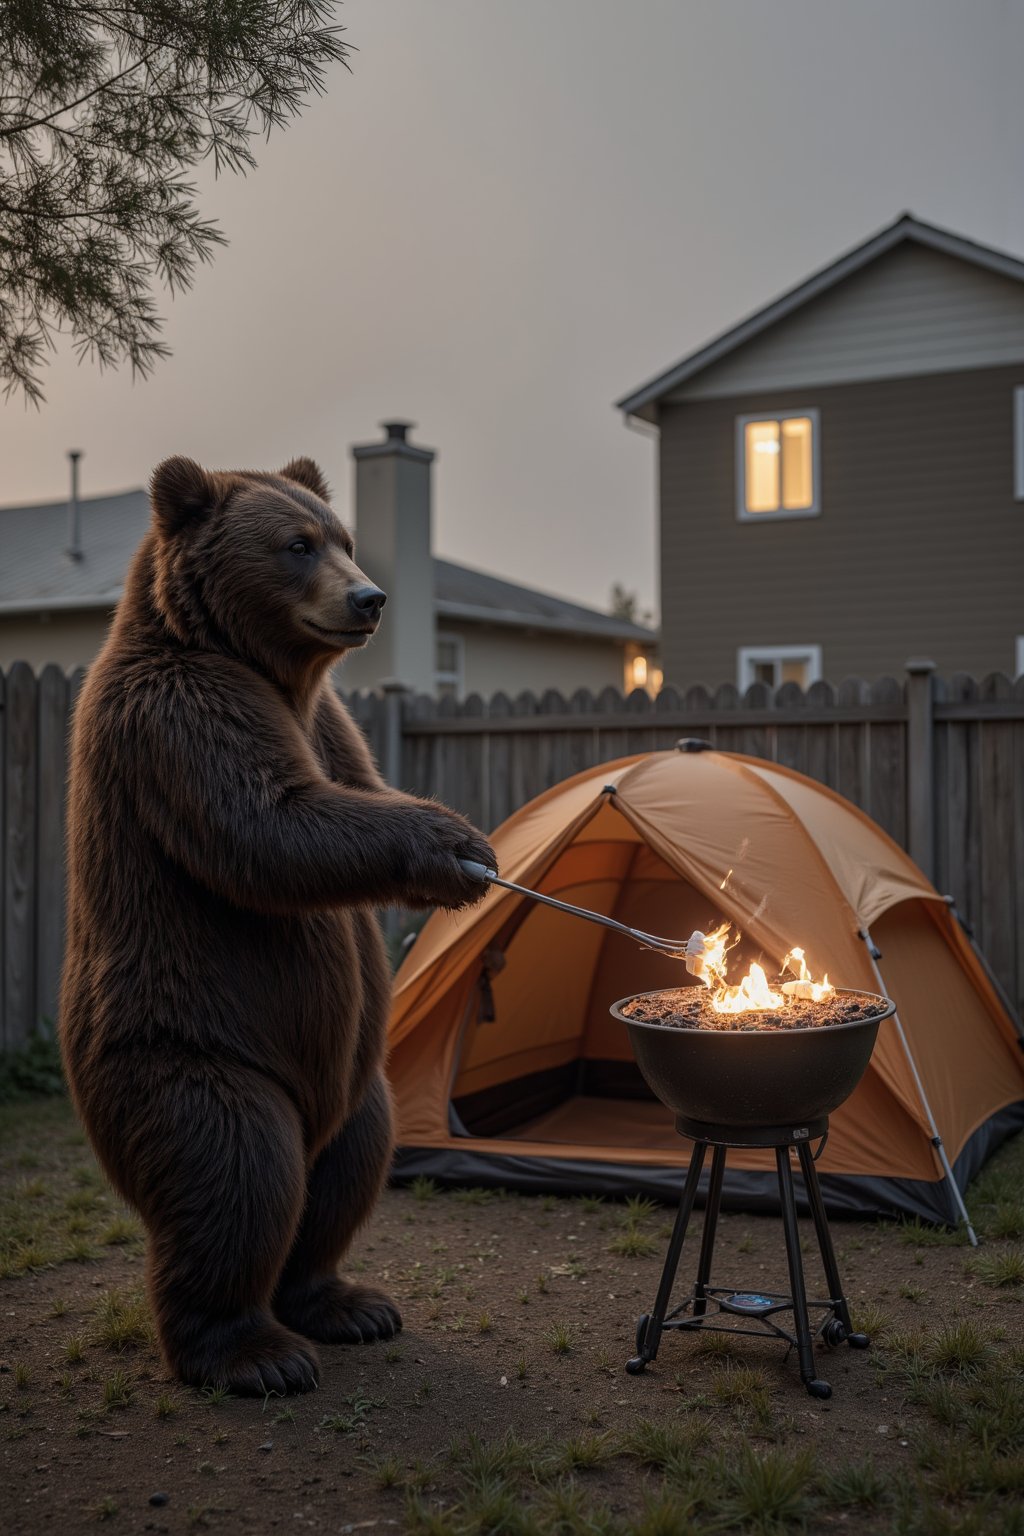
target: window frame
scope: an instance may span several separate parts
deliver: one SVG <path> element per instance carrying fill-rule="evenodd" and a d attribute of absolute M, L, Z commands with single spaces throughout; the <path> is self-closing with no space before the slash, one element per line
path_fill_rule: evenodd
<path fill-rule="evenodd" d="M 455 699 L 460 700 L 465 696 L 465 638 L 461 633 L 446 631 L 436 631 L 434 639 L 435 645 L 434 685 L 436 697 L 441 697 L 441 687 L 453 684 L 455 691 Z M 446 671 L 437 667 L 437 653 L 441 642 L 453 643 L 456 654 L 456 667 L 454 671 Z"/>
<path fill-rule="evenodd" d="M 815 407 L 759 412 L 738 415 L 735 419 L 736 519 L 741 522 L 757 523 L 816 517 L 821 515 L 821 490 L 820 409 Z M 745 440 L 746 428 L 750 423 L 775 422 L 781 424 L 785 420 L 808 418 L 811 423 L 811 444 L 812 502 L 811 507 L 763 512 L 748 511 L 746 504 L 746 463 Z"/>
<path fill-rule="evenodd" d="M 1018 677 L 1024 676 L 1024 635 L 1019 635 L 1015 637 L 1015 669 L 1014 680 Z"/>
<path fill-rule="evenodd" d="M 1013 391 L 1013 437 L 1014 459 L 1014 500 L 1024 501 L 1024 386 L 1016 386 Z"/>
<path fill-rule="evenodd" d="M 759 646 L 742 646 L 737 648 L 737 686 L 742 695 L 755 680 L 752 669 L 758 663 L 803 659 L 809 663 L 808 675 L 805 688 L 822 679 L 822 648 L 820 644 L 801 644 L 803 645 Z"/>

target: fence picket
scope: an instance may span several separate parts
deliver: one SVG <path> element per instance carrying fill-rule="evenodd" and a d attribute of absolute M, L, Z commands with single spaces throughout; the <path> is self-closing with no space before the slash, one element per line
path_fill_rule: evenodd
<path fill-rule="evenodd" d="M 34 672 L 25 662 L 15 662 L 8 672 L 6 698 L 7 722 L 4 769 L 6 811 L 4 887 L 5 971 L 5 1049 L 23 1046 L 38 1023 L 35 994 L 37 767 L 37 685 Z"/>

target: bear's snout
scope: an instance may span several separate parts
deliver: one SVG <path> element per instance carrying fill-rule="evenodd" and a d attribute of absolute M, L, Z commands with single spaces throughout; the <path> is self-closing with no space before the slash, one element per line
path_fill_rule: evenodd
<path fill-rule="evenodd" d="M 386 594 L 376 586 L 368 584 L 351 591 L 348 596 L 350 607 L 360 619 L 375 623 L 379 621 L 381 611 L 386 601 Z"/>

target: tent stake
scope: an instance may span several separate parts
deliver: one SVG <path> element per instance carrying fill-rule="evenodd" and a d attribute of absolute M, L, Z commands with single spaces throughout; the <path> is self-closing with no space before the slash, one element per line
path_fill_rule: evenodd
<path fill-rule="evenodd" d="M 963 1220 L 971 1247 L 979 1247 L 979 1242 L 957 1183 L 947 1153 L 897 1010 L 892 1016 L 932 1132 L 931 1141 L 941 1164 L 951 1192 L 953 1206 L 959 1220 Z M 888 996 L 878 961 L 882 955 L 865 927 L 859 933 L 866 946 L 880 992 Z"/>

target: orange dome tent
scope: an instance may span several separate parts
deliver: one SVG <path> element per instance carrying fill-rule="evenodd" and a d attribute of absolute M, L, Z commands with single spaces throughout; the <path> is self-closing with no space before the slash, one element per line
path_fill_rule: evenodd
<path fill-rule="evenodd" d="M 801 944 L 815 975 L 826 971 L 835 986 L 887 992 L 897 1003 L 897 1017 L 883 1023 L 869 1070 L 851 1098 L 834 1114 L 819 1170 L 832 1211 L 915 1214 L 940 1222 L 964 1216 L 961 1190 L 1001 1139 L 1024 1123 L 1024 1061 L 1017 1029 L 948 903 L 899 847 L 855 806 L 805 776 L 764 760 L 713 750 L 676 750 L 622 759 L 582 772 L 531 801 L 501 826 L 493 840 L 503 877 L 651 932 L 685 936 L 727 920 L 744 934 L 737 964 L 762 957 L 775 968 L 790 948 Z M 682 963 L 614 933 L 496 887 L 472 912 L 432 915 L 398 971 L 390 1033 L 390 1069 L 399 1119 L 397 1175 L 532 1189 L 677 1194 L 690 1150 L 638 1074 L 623 1027 L 608 1014 L 610 1003 L 637 991 L 684 984 Z M 732 1152 L 726 1203 L 766 1209 L 773 1205 L 774 1153 Z"/>

